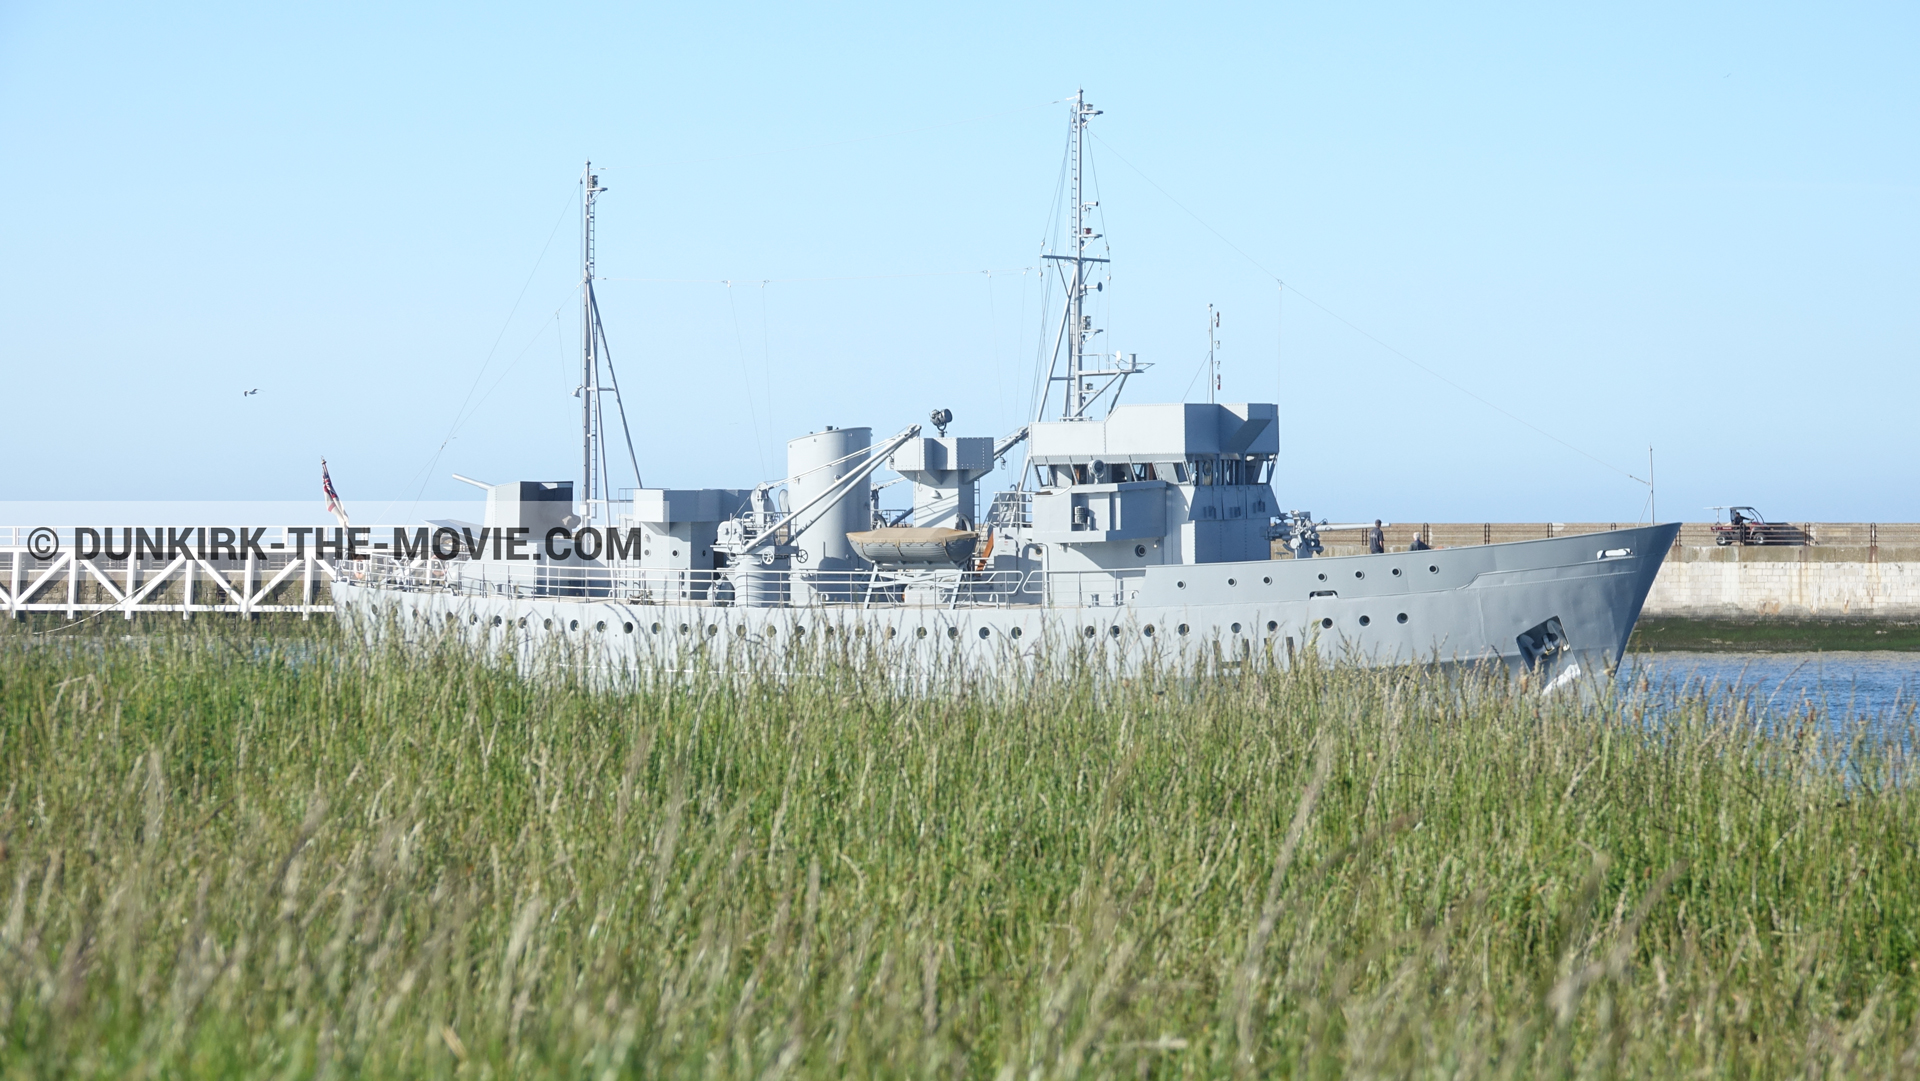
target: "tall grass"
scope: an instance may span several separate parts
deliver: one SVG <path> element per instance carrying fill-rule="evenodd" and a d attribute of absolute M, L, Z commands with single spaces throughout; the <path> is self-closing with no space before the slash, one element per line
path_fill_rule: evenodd
<path fill-rule="evenodd" d="M 840 662 L 729 673 L 693 665 L 632 690 L 527 675 L 447 643 L 404 650 L 362 646 L 331 631 L 280 639 L 228 629 L 120 638 L 0 638 L 0 1058 L 7 1075 L 332 1076 L 1407 1076 L 1913 1076 L 1920 1048 L 1920 806 L 1897 739 L 1835 745 L 1826 718 L 1758 719 L 1733 698 L 1692 698 L 1656 721 L 1630 695 L 1541 699 L 1501 680 L 1317 666 L 1117 681 L 1069 668 L 1024 678 L 954 679 L 917 694 Z"/>

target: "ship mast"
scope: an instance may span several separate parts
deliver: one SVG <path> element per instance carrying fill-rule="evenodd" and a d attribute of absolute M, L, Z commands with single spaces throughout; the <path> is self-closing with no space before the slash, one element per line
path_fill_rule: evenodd
<path fill-rule="evenodd" d="M 1087 223 L 1087 212 L 1099 204 L 1088 200 L 1084 191 L 1086 130 L 1091 118 L 1103 112 L 1086 103 L 1083 89 L 1071 101 L 1069 145 L 1071 243 L 1066 254 L 1051 254 L 1043 257 L 1055 263 L 1066 283 L 1066 303 L 1049 368 L 1048 383 L 1064 383 L 1061 420 L 1091 419 L 1087 410 L 1110 389 L 1116 402 L 1126 377 L 1146 369 L 1131 354 L 1089 352 L 1094 336 L 1102 332 L 1092 327 L 1092 317 L 1085 311 L 1088 291 L 1099 289 L 1088 272 L 1091 265 L 1109 263 L 1110 259 L 1088 256 L 1088 247 L 1104 234 L 1095 234 Z M 1062 344 L 1065 348 L 1064 374 L 1060 374 Z"/>
<path fill-rule="evenodd" d="M 1087 206 L 1084 196 L 1084 140 L 1088 121 L 1100 112 L 1085 102 L 1083 89 L 1076 93 L 1070 123 L 1070 174 L 1072 208 L 1072 271 L 1068 295 L 1069 321 L 1068 391 L 1064 404 L 1066 418 L 1082 416 L 1087 403 L 1087 384 L 1084 376 L 1086 347 L 1092 335 L 1090 318 L 1083 313 L 1088 284 L 1086 247 L 1091 240 L 1091 228 L 1085 225 Z"/>
<path fill-rule="evenodd" d="M 581 280 L 582 350 L 582 381 L 575 393 L 582 401 L 582 483 L 580 495 L 585 523 L 601 518 L 612 525 L 612 493 L 607 457 L 603 394 L 612 394 L 618 411 L 637 487 L 642 483 L 617 381 L 600 318 L 595 291 L 595 205 L 597 195 L 610 189 L 601 185 L 589 160 L 582 173 L 582 276 Z M 603 388 L 600 381 L 603 362 L 612 386 Z"/>

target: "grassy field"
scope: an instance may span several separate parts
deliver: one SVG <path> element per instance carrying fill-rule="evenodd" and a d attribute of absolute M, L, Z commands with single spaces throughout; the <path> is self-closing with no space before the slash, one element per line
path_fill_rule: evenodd
<path fill-rule="evenodd" d="M 1879 620 L 1821 621 L 1745 620 L 1641 619 L 1630 642 L 1629 651 L 1770 652 L 1859 651 L 1869 650 L 1920 651 L 1920 624 Z"/>
<path fill-rule="evenodd" d="M 204 631 L 55 639 L 0 635 L 0 1064 L 5 1076 L 1117 1077 L 1122 1076 L 1915 1076 L 1920 1050 L 1920 800 L 1896 751 L 1827 742 L 1824 717 L 1764 728 L 1727 701 L 1697 700 L 1656 726 L 1632 700 L 1541 699 L 1505 682 L 1322 668 L 1116 682 L 1068 671 L 1016 679 L 950 679 L 914 696 L 836 660 L 737 676 L 695 669 L 625 693 L 523 676 L 450 646 L 393 654 L 331 637 L 255 636 L 229 625 Z"/>

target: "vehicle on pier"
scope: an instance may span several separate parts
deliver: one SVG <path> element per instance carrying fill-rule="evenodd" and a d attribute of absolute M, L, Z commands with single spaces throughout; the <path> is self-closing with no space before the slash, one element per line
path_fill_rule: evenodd
<path fill-rule="evenodd" d="M 1717 546 L 1803 545 L 1808 542 L 1804 531 L 1788 523 L 1767 521 L 1756 508 L 1749 506 L 1727 507 L 1729 521 L 1716 523 L 1712 527 L 1715 542 Z"/>

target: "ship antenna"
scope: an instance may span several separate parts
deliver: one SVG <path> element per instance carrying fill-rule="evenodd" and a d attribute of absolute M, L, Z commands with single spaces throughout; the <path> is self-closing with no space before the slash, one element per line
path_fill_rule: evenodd
<path fill-rule="evenodd" d="M 1209 302 L 1208 309 L 1208 346 L 1207 363 L 1209 378 L 1209 389 L 1208 400 L 1210 404 L 1217 401 L 1217 394 L 1221 389 L 1221 381 L 1217 355 L 1219 344 L 1216 331 L 1220 324 L 1220 312 Z"/>
<path fill-rule="evenodd" d="M 1086 250 L 1091 230 L 1085 224 L 1087 206 L 1084 195 L 1084 142 L 1088 119 L 1099 112 L 1086 103 L 1083 89 L 1077 91 L 1071 116 L 1070 145 L 1072 245 L 1070 249 L 1073 267 L 1068 295 L 1070 310 L 1069 321 L 1068 392 L 1065 399 L 1066 417 L 1082 417 L 1087 403 L 1085 351 L 1090 332 L 1090 320 L 1084 313 L 1084 302 L 1087 289 Z"/>

